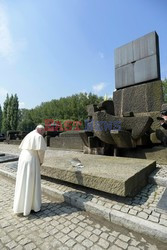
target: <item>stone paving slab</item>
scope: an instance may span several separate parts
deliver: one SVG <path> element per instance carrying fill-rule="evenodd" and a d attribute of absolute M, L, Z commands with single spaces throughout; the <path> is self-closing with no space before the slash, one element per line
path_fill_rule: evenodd
<path fill-rule="evenodd" d="M 0 175 L 0 249 L 5 250 L 11 249 L 16 250 L 31 250 L 33 249 L 38 250 L 73 250 L 102 250 L 106 249 L 111 250 L 119 250 L 123 249 L 134 250 L 143 250 L 147 249 L 154 250 L 166 250 L 166 244 L 165 244 L 154 239 L 149 238 L 144 235 L 135 233 L 123 228 L 107 222 L 103 220 L 97 220 L 97 218 L 91 216 L 87 213 L 77 208 L 71 206 L 66 203 L 50 198 L 42 194 L 42 204 L 41 211 L 37 213 L 31 213 L 29 216 L 25 217 L 21 215 L 18 216 L 13 214 L 12 208 L 14 192 L 14 185 L 5 178 Z"/>
<path fill-rule="evenodd" d="M 68 183 L 56 182 L 52 179 L 42 179 L 42 189 L 43 193 L 49 196 L 64 202 L 64 201 L 71 205 L 96 215 L 96 216 L 104 218 L 110 222 L 123 226 L 131 230 L 142 233 L 166 243 L 167 243 L 167 215 L 156 211 L 156 207 L 161 195 L 165 188 L 151 184 L 147 185 L 138 195 L 133 198 L 126 198 L 120 197 L 113 195 L 108 195 L 105 193 L 83 188 L 80 189 L 74 185 L 68 185 Z M 13 163 L 8 163 L 4 164 L 0 164 L 0 174 L 15 179 L 16 174 L 16 170 L 14 167 Z"/>
<path fill-rule="evenodd" d="M 154 235 L 154 230 L 149 230 L 143 227 L 144 234 L 160 239 L 161 235 L 161 232 L 164 228 L 164 233 L 166 232 L 167 224 L 167 215 L 161 212 L 156 212 L 156 207 L 160 199 L 162 194 L 165 190 L 164 183 L 167 179 L 167 165 L 157 165 L 157 170 L 155 174 L 150 178 L 150 184 L 143 188 L 141 192 L 133 198 L 123 198 L 113 195 L 108 195 L 102 192 L 89 189 L 76 187 L 75 185 L 71 185 L 67 183 L 58 181 L 56 183 L 52 180 L 42 180 L 42 187 L 43 191 L 57 199 L 64 200 L 74 206 L 79 206 L 83 208 L 91 210 L 97 215 L 99 215 L 104 218 L 112 218 L 108 216 L 108 212 L 121 212 L 124 216 L 129 215 L 132 220 L 130 225 L 133 225 L 133 220 L 136 221 L 136 218 L 139 218 L 141 222 L 138 227 L 137 227 L 132 230 L 138 231 L 140 227 L 142 228 L 142 222 L 144 226 L 148 222 L 152 222 L 152 226 L 156 229 L 160 225 L 162 230 L 159 232 L 160 236 Z M 16 168 L 9 166 L 14 163 L 0 164 L 0 170 L 2 174 L 11 178 L 15 179 L 16 172 Z M 0 152 L 9 152 L 12 154 L 18 154 L 19 152 L 18 147 L 14 145 L 5 145 L 0 143 Z M 46 151 L 46 158 L 50 158 L 51 155 L 55 153 L 55 150 L 50 150 L 50 149 Z M 56 150 L 57 155 L 62 155 L 69 154 L 69 151 Z M 157 185 L 153 184 L 154 176 L 159 180 Z M 78 152 L 74 152 L 77 158 Z M 124 223 L 125 227 L 130 223 Z M 166 243 L 167 237 L 164 239 Z"/>

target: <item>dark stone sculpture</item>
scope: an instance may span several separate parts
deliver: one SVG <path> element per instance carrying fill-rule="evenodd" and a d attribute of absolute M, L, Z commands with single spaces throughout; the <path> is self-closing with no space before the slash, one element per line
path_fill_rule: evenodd
<path fill-rule="evenodd" d="M 115 84 L 116 90 L 113 94 L 113 101 L 105 101 L 97 105 L 89 105 L 87 108 L 88 114 L 87 127 L 87 132 L 82 133 L 82 138 L 86 147 L 90 149 L 94 147 L 105 147 L 105 145 L 110 145 L 110 150 L 125 148 L 135 148 L 138 146 L 152 146 L 156 143 L 162 143 L 167 145 L 167 131 L 161 128 L 159 120 L 157 120 L 157 116 L 160 116 L 160 110 L 167 110 L 167 105 L 163 105 L 163 94 L 162 83 L 160 79 L 159 48 L 157 32 L 152 32 L 138 39 L 115 50 Z M 90 135 L 94 142 L 93 144 L 90 144 Z M 88 131 L 93 134 L 88 135 Z"/>

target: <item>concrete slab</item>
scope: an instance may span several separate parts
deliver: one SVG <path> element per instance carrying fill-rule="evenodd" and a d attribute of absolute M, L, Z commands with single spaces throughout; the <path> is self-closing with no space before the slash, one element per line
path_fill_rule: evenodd
<path fill-rule="evenodd" d="M 18 156 L 10 154 L 8 154 L 4 153 L 6 154 L 0 153 L 0 163 L 13 161 L 17 161 L 18 160 Z"/>
<path fill-rule="evenodd" d="M 135 159 L 126 158 L 122 157 L 102 156 L 98 155 L 85 155 L 82 153 L 77 154 L 77 158 L 80 162 L 81 168 L 79 165 L 77 168 L 77 160 L 75 165 L 72 160 L 76 155 L 71 152 L 62 156 L 56 155 L 45 159 L 44 163 L 41 167 L 41 175 L 48 176 L 57 179 L 80 185 L 109 193 L 114 194 L 121 196 L 133 196 L 137 194 L 148 182 L 148 176 L 156 167 L 156 162 L 151 160 Z"/>

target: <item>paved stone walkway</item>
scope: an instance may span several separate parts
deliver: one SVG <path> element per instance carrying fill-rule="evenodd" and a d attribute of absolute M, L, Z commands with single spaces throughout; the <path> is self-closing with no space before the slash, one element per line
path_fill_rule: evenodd
<path fill-rule="evenodd" d="M 150 179 L 151 183 L 146 186 L 136 197 L 132 198 L 123 198 L 112 195 L 109 195 L 102 192 L 96 191 L 91 190 L 87 188 L 76 188 L 76 186 L 61 182 L 57 181 L 52 182 L 49 180 L 42 180 L 42 188 L 45 193 L 65 201 L 74 206 L 85 210 L 105 218 L 110 221 L 138 232 L 151 236 L 164 242 L 167 242 L 167 214 L 165 214 L 156 210 L 156 207 L 161 195 L 165 189 L 164 185 L 165 186 L 167 182 L 167 165 L 162 166 L 158 165 L 158 171 L 155 172 Z M 12 162 L 7 164 L 0 164 L 0 170 L 1 174 L 8 175 L 14 179 L 16 174 L 16 168 L 17 162 L 14 167 Z M 19 146 L 3 144 L 0 144 L 0 152 L 6 152 L 15 154 L 19 154 L 18 147 Z M 47 154 L 46 157 L 50 157 L 54 152 L 60 155 L 68 152 L 63 151 L 47 150 Z"/>
<path fill-rule="evenodd" d="M 109 249 L 117 250 L 122 249 L 135 250 L 144 249 L 157 250 L 155 249 L 166 250 L 166 245 L 159 242 L 153 242 L 153 240 L 146 237 L 127 230 L 100 220 L 99 221 L 85 212 L 71 206 L 63 202 L 56 202 L 43 195 L 42 198 L 42 207 L 41 211 L 37 213 L 33 213 L 26 217 L 14 215 L 12 209 L 14 190 L 14 184 L 8 180 L 1 176 L 0 177 L 0 249 L 10 249 L 19 250 L 23 249 L 28 250 L 35 249 L 48 250 L 46 249 L 66 250 L 70 249 L 77 250 L 81 250 L 88 249 L 92 250 Z"/>

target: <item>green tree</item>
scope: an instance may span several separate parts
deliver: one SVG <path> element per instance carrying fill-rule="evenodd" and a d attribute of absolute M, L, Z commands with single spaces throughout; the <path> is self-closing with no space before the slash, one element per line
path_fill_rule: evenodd
<path fill-rule="evenodd" d="M 19 107 L 19 103 L 17 95 L 15 93 L 15 95 L 11 97 L 11 113 L 10 122 L 11 128 L 12 130 L 16 130 L 18 126 L 18 121 Z"/>
<path fill-rule="evenodd" d="M 44 102 L 40 105 L 30 110 L 25 109 L 19 111 L 19 124 L 18 126 L 19 130 L 26 131 L 32 130 L 38 124 L 45 124 L 45 120 L 48 119 L 52 119 L 56 121 L 60 121 L 63 123 L 67 120 L 75 121 L 79 121 L 83 122 L 87 117 L 87 115 L 86 106 L 90 104 L 97 104 L 103 100 L 103 98 L 98 96 L 91 93 L 87 94 L 88 93 L 78 93 L 80 94 L 75 94 L 71 96 L 65 97 L 63 97 L 59 99 L 55 99 L 48 102 Z"/>
<path fill-rule="evenodd" d="M 8 113 L 9 99 L 9 95 L 7 94 L 6 98 L 3 105 L 3 114 L 2 118 L 3 116 L 2 123 L 2 130 L 4 133 L 8 130 L 10 130 L 10 124 L 8 118 Z"/>
<path fill-rule="evenodd" d="M 30 115 L 32 120 L 36 125 L 40 123 L 44 124 L 45 120 L 45 119 L 64 120 L 75 120 L 73 121 L 79 120 L 83 121 L 87 118 L 87 114 L 86 107 L 89 104 L 93 104 L 101 102 L 103 99 L 102 97 L 98 97 L 98 96 L 91 93 L 87 94 L 88 93 L 78 93 L 80 94 L 75 94 L 71 96 L 65 97 L 63 97 L 57 100 L 52 100 L 49 102 L 44 102 L 40 105 L 30 110 Z"/>
<path fill-rule="evenodd" d="M 32 131 L 35 127 L 36 126 L 33 121 L 31 115 L 31 111 L 27 109 L 20 109 L 19 112 L 19 118 L 18 129 L 22 131 L 28 132 Z"/>
<path fill-rule="evenodd" d="M 165 78 L 162 82 L 163 87 L 164 101 L 166 104 L 167 100 L 167 79 Z"/>
<path fill-rule="evenodd" d="M 13 96 L 12 94 L 10 98 L 8 94 L 7 95 L 6 100 L 5 100 L 3 108 L 3 119 L 2 128 L 3 132 L 5 132 L 9 130 L 15 130 L 17 129 L 18 121 L 18 110 L 19 112 L 18 105 L 18 98 L 16 94 Z"/>
<path fill-rule="evenodd" d="M 13 100 L 13 96 L 12 94 L 9 98 L 9 100 L 7 108 L 7 120 L 9 125 L 8 130 L 12 130 L 12 126 L 10 125 L 12 125 L 13 117 L 13 106 L 12 108 Z"/>

